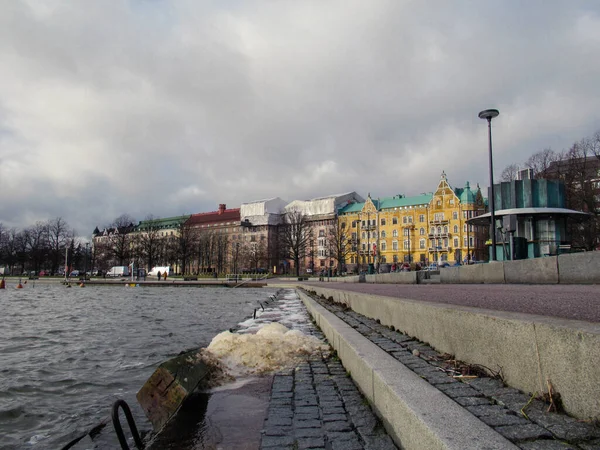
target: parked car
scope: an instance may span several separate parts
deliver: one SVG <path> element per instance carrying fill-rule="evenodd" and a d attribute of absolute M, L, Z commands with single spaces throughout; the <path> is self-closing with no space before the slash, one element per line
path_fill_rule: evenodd
<path fill-rule="evenodd" d="M 50 271 L 41 270 L 39 273 L 39 275 L 40 277 L 45 276 L 49 276 L 51 275 Z"/>
<path fill-rule="evenodd" d="M 69 276 L 72 277 L 79 277 L 80 273 L 79 270 L 73 270 L 70 274 Z"/>

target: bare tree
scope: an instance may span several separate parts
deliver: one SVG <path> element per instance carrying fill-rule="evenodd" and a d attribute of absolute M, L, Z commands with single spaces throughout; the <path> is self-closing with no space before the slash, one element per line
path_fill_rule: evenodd
<path fill-rule="evenodd" d="M 50 249 L 49 242 L 49 234 L 48 223 L 38 221 L 36 224 L 26 229 L 26 233 L 28 248 L 32 267 L 37 273 L 41 268 L 44 263 L 45 264 L 48 258 Z"/>
<path fill-rule="evenodd" d="M 68 248 L 75 233 L 74 230 L 70 230 L 67 222 L 60 217 L 48 221 L 48 234 L 51 257 L 52 265 L 52 271 L 56 272 L 61 265 L 61 261 L 63 261 L 65 249 Z"/>
<path fill-rule="evenodd" d="M 130 240 L 131 236 L 129 236 L 134 227 L 132 218 L 127 214 L 123 214 L 118 217 L 110 224 L 109 228 L 113 228 L 114 232 L 110 234 L 109 238 L 110 242 L 110 250 L 114 258 L 118 263 L 118 265 L 123 265 L 131 257 L 131 244 Z"/>
<path fill-rule="evenodd" d="M 294 263 L 296 274 L 298 277 L 300 273 L 300 262 L 306 255 L 307 249 L 309 245 L 311 234 L 311 227 L 305 215 L 299 211 L 289 211 L 285 214 L 284 223 L 280 229 L 280 241 L 282 253 L 282 257 L 291 259 Z"/>
<path fill-rule="evenodd" d="M 340 223 L 338 217 L 335 218 L 334 225 L 330 229 L 328 238 L 333 258 L 337 260 L 338 268 L 338 273 L 341 274 L 344 270 L 344 266 L 346 262 L 346 259 L 352 251 L 352 243 L 351 234 L 347 228 L 345 222 Z"/>
<path fill-rule="evenodd" d="M 532 169 L 534 178 L 538 179 L 541 178 L 548 178 L 550 171 L 551 164 L 560 160 L 562 155 L 556 153 L 552 150 L 548 148 L 543 150 L 534 154 L 525 162 L 525 166 Z"/>
<path fill-rule="evenodd" d="M 175 259 L 179 262 L 180 268 L 182 274 L 190 273 L 189 267 L 191 258 L 198 241 L 199 235 L 196 228 L 189 225 L 183 222 L 179 226 L 177 235 L 173 237 L 173 243 Z"/>
<path fill-rule="evenodd" d="M 516 164 L 511 164 L 507 166 L 506 166 L 501 175 L 501 181 L 505 182 L 509 182 L 517 179 L 518 172 L 520 167 Z"/>
<path fill-rule="evenodd" d="M 161 242 L 161 238 L 159 234 L 159 228 L 155 220 L 158 219 L 151 215 L 149 215 L 144 219 L 143 228 L 139 229 L 135 239 L 135 244 L 140 258 L 146 266 L 148 270 L 151 270 L 155 265 L 160 252 Z"/>

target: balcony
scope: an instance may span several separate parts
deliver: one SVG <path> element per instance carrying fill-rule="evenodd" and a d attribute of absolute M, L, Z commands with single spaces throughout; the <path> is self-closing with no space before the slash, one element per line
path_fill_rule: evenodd
<path fill-rule="evenodd" d="M 435 219 L 430 221 L 430 224 L 435 225 L 442 225 L 447 224 L 449 223 L 449 219 L 447 219 L 435 220 Z"/>
<path fill-rule="evenodd" d="M 363 230 L 368 231 L 372 230 L 376 230 L 377 226 L 375 225 L 366 225 L 362 226 L 361 224 L 360 229 Z"/>
<path fill-rule="evenodd" d="M 450 233 L 446 232 L 441 232 L 443 233 L 429 233 L 428 236 L 429 239 L 438 238 L 449 238 L 451 237 Z"/>
<path fill-rule="evenodd" d="M 428 251 L 432 253 L 439 252 L 447 252 L 452 250 L 452 248 L 448 246 L 449 247 L 430 247 L 429 246 Z"/>

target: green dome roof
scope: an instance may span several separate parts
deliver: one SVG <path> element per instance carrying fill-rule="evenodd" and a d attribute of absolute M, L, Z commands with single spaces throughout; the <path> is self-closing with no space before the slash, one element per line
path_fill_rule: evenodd
<path fill-rule="evenodd" d="M 472 191 L 471 191 L 469 182 L 467 181 L 462 193 L 461 192 L 460 198 L 460 202 L 463 204 L 470 204 L 475 203 L 475 196 Z"/>

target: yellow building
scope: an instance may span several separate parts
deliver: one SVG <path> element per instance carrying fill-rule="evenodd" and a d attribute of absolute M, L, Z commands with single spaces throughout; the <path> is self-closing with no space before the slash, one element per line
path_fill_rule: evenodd
<path fill-rule="evenodd" d="M 366 270 L 371 263 L 375 269 L 381 267 L 384 272 L 405 262 L 428 264 L 435 261 L 453 263 L 475 258 L 482 259 L 484 254 L 485 232 L 471 227 L 467 228 L 466 219 L 485 213 L 485 205 L 479 187 L 474 193 L 467 182 L 464 188 L 453 189 L 449 184 L 443 172 L 440 181 L 435 192 L 412 197 L 398 195 L 391 197 L 372 199 L 370 195 L 364 203 L 353 203 L 338 211 L 340 232 L 344 232 L 348 238 L 350 250 L 346 258 L 347 272 Z"/>

